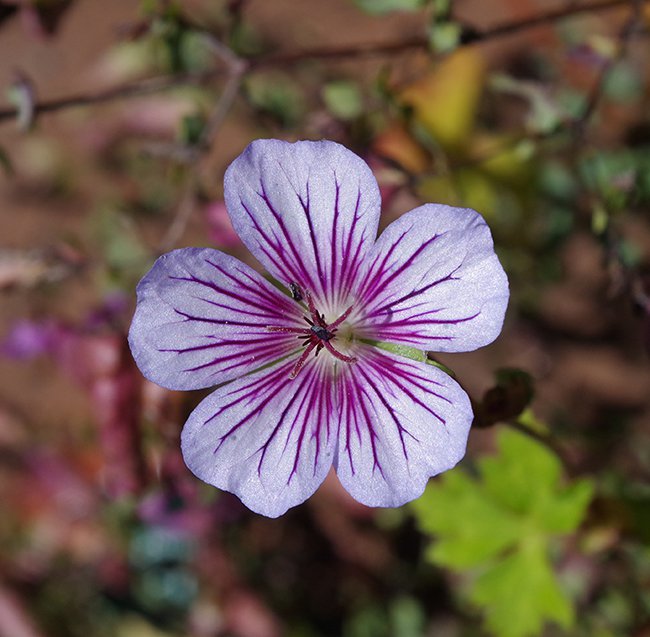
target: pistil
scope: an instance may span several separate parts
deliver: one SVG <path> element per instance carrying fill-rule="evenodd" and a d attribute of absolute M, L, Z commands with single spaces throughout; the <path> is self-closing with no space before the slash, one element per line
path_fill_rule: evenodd
<path fill-rule="evenodd" d="M 308 328 L 273 326 L 268 326 L 266 330 L 276 332 L 293 333 L 297 334 L 299 338 L 304 340 L 303 344 L 305 348 L 298 360 L 290 372 L 290 378 L 295 378 L 303 367 L 310 354 L 315 350 L 315 357 L 324 348 L 336 359 L 348 363 L 353 363 L 357 361 L 356 357 L 346 355 L 340 352 L 333 346 L 332 342 L 335 338 L 337 329 L 346 319 L 352 311 L 352 306 L 348 307 L 336 320 L 328 324 L 325 320 L 324 314 L 318 312 L 311 295 L 307 290 L 303 292 L 297 284 L 292 282 L 290 286 L 293 298 L 298 301 L 306 299 L 310 317 L 303 317 L 309 326 Z"/>

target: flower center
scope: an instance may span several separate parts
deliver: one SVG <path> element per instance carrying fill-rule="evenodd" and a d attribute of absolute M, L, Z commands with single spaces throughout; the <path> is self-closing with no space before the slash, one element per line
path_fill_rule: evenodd
<path fill-rule="evenodd" d="M 336 359 L 348 363 L 353 363 L 357 361 L 355 357 L 346 355 L 337 350 L 331 342 L 335 340 L 337 330 L 349 315 L 352 310 L 352 306 L 348 307 L 336 320 L 328 324 L 323 314 L 319 313 L 309 292 L 301 290 L 296 283 L 290 282 L 290 289 L 294 300 L 299 301 L 306 300 L 309 314 L 303 317 L 309 326 L 306 328 L 271 326 L 266 327 L 267 331 L 295 333 L 299 339 L 303 340 L 302 344 L 305 348 L 290 373 L 290 379 L 296 377 L 313 351 L 316 357 L 323 347 Z"/>

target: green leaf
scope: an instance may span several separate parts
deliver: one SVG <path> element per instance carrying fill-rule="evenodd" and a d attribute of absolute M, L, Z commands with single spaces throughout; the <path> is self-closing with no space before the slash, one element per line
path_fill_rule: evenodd
<path fill-rule="evenodd" d="M 181 143 L 190 146 L 197 144 L 200 140 L 205 128 L 205 118 L 199 114 L 190 114 L 184 116 L 181 121 L 179 134 Z"/>
<path fill-rule="evenodd" d="M 248 98 L 253 106 L 277 119 L 283 126 L 290 127 L 296 125 L 305 112 L 304 98 L 300 88 L 291 78 L 284 74 L 279 73 L 261 73 L 249 75 L 245 83 L 245 87 Z"/>
<path fill-rule="evenodd" d="M 434 563 L 463 573 L 469 569 L 468 599 L 484 610 L 486 627 L 497 637 L 525 637 L 539 634 L 545 621 L 554 621 L 567 629 L 573 621 L 571 601 L 561 589 L 553 573 L 549 546 L 553 536 L 573 532 L 582 521 L 593 493 L 592 483 L 584 479 L 565 486 L 560 481 L 562 472 L 559 460 L 543 444 L 517 431 L 503 428 L 497 438 L 498 453 L 478 462 L 478 477 L 471 477 L 459 470 L 450 471 L 427 487 L 422 497 L 411 505 L 421 531 L 436 537 L 425 555 Z"/>
<path fill-rule="evenodd" d="M 592 499 L 594 490 L 591 482 L 587 480 L 581 480 L 565 488 L 562 492 L 557 494 L 551 499 L 544 502 L 545 508 L 540 505 L 539 510 L 540 521 L 547 532 L 562 534 L 572 532 L 577 529 L 584 517 L 588 506 Z"/>
<path fill-rule="evenodd" d="M 545 619 L 556 621 L 562 627 L 569 628 L 573 620 L 573 610 L 568 600 L 558 585 L 548 560 L 543 543 L 533 541 L 524 544 L 520 550 L 506 557 L 479 576 L 470 590 L 469 597 L 476 604 L 486 608 L 486 625 L 491 632 L 500 637 L 522 637 L 540 634 Z"/>
<path fill-rule="evenodd" d="M 370 14 L 379 15 L 395 11 L 416 11 L 422 8 L 427 4 L 427 0 L 354 0 L 355 4 L 365 12 Z"/>
<path fill-rule="evenodd" d="M 102 251 L 102 256 L 107 271 L 101 273 L 107 275 L 106 283 L 111 286 L 117 286 L 124 289 L 130 289 L 150 264 L 150 254 L 141 241 L 130 218 L 114 210 L 106 208 L 91 218 L 91 228 Z"/>
<path fill-rule="evenodd" d="M 355 83 L 347 81 L 335 81 L 325 85 L 322 91 L 322 97 L 329 111 L 336 117 L 342 120 L 351 120 L 360 116 L 363 110 L 363 103 L 361 94 L 358 87 Z"/>
<path fill-rule="evenodd" d="M 393 602 L 390 608 L 389 616 L 391 627 L 391 635 L 396 635 L 400 637 L 421 637 L 425 634 L 426 617 L 424 612 L 420 605 L 415 599 L 408 597 L 400 597 Z"/>
<path fill-rule="evenodd" d="M 458 47 L 462 33 L 462 28 L 459 23 L 449 20 L 436 20 L 429 26 L 429 43 L 432 50 L 437 53 L 450 53 Z"/>
<path fill-rule="evenodd" d="M 538 502 L 552 493 L 561 473 L 561 466 L 557 457 L 539 443 L 527 436 L 508 429 L 503 429 L 499 433 L 498 440 L 500 455 L 482 459 L 479 464 L 486 490 L 493 499 L 509 509 L 522 514 L 532 511 Z"/>
<path fill-rule="evenodd" d="M 492 502 L 487 494 L 472 480 L 461 471 L 452 471 L 447 473 L 437 482 L 428 487 L 422 497 L 415 501 L 413 505 L 420 529 L 425 532 L 439 535 L 438 541 L 430 546 L 427 555 L 430 560 L 437 564 L 460 569 L 477 565 L 497 555 L 503 550 L 517 542 L 521 532 L 521 523 L 513 514 Z"/>
<path fill-rule="evenodd" d="M 640 98 L 644 93 L 643 82 L 638 72 L 633 65 L 626 61 L 622 61 L 615 64 L 611 70 L 606 76 L 604 84 L 604 92 L 606 96 L 613 100 L 625 103 Z"/>

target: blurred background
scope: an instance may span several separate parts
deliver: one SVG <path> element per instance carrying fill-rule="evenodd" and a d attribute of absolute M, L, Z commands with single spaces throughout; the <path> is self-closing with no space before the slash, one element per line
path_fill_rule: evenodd
<path fill-rule="evenodd" d="M 0 463 L 0 637 L 403 637 L 650 636 L 650 3 L 639 0 L 300 0 L 0 0 Z M 382 188 L 384 225 L 424 201 L 471 206 L 486 216 L 511 283 L 512 296 L 504 332 L 494 344 L 475 353 L 432 357 L 452 369 L 474 401 L 476 417 L 467 457 L 458 468 L 431 482 L 422 499 L 399 510 L 370 510 L 352 501 L 332 475 L 310 501 L 274 521 L 250 513 L 235 497 L 202 484 L 183 466 L 178 435 L 187 415 L 207 392 L 172 393 L 143 380 L 124 341 L 134 307 L 136 283 L 160 253 L 182 246 L 215 246 L 256 266 L 231 228 L 222 199 L 223 171 L 251 140 L 261 137 L 338 140 L 368 160 Z"/>

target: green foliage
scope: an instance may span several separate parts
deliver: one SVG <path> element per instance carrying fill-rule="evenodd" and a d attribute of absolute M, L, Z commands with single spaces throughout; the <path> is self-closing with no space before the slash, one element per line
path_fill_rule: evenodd
<path fill-rule="evenodd" d="M 630 204 L 644 205 L 650 202 L 650 155 L 647 144 L 638 147 L 593 153 L 583 157 L 579 167 L 582 180 L 590 192 L 597 197 L 596 205 L 603 207 L 605 213 L 615 213 L 625 211 Z"/>
<path fill-rule="evenodd" d="M 604 92 L 606 96 L 615 101 L 624 103 L 640 98 L 644 92 L 644 87 L 643 82 L 636 69 L 629 61 L 622 61 L 617 63 L 611 71 L 606 75 L 604 86 Z"/>
<path fill-rule="evenodd" d="M 490 85 L 496 91 L 517 96 L 527 101 L 529 105 L 529 112 L 526 118 L 526 126 L 531 132 L 544 134 L 555 130 L 566 116 L 555 99 L 542 84 L 536 82 L 521 80 L 503 73 L 497 73 L 491 78 Z"/>
<path fill-rule="evenodd" d="M 449 20 L 435 20 L 429 27 L 429 41 L 432 51 L 439 53 L 448 53 L 454 50 L 458 47 L 462 33 L 462 28 L 459 23 Z"/>
<path fill-rule="evenodd" d="M 304 97 L 297 85 L 286 75 L 279 73 L 263 73 L 250 75 L 245 83 L 245 88 L 247 96 L 252 105 L 260 111 L 269 115 L 280 122 L 283 126 L 288 127 L 296 125 L 301 118 L 305 110 Z"/>
<path fill-rule="evenodd" d="M 35 96 L 34 89 L 30 81 L 23 76 L 19 76 L 14 82 L 6 91 L 7 100 L 16 108 L 17 114 L 16 121 L 19 129 L 24 132 L 30 130 L 34 122 L 35 110 Z"/>
<path fill-rule="evenodd" d="M 460 43 L 461 36 L 463 30 L 461 24 L 451 19 L 452 13 L 452 0 L 433 0 L 433 12 L 432 19 L 428 27 L 429 43 L 432 50 L 437 53 L 449 53 L 456 49 Z"/>
<path fill-rule="evenodd" d="M 342 120 L 351 120 L 360 116 L 363 111 L 363 100 L 359 88 L 354 82 L 346 81 L 335 81 L 327 84 L 323 87 L 322 96 L 325 104 L 329 111 L 336 117 Z"/>
<path fill-rule="evenodd" d="M 562 487 L 560 462 L 552 453 L 530 438 L 518 432 L 504 428 L 498 436 L 498 454 L 478 461 L 479 477 L 473 478 L 458 470 L 450 472 L 428 487 L 423 496 L 412 505 L 421 530 L 438 538 L 427 549 L 427 558 L 434 563 L 461 572 L 472 569 L 472 579 L 468 592 L 469 601 L 484 609 L 487 629 L 499 637 L 522 637 L 538 634 L 546 620 L 551 620 L 566 628 L 573 623 L 573 611 L 570 601 L 557 583 L 549 557 L 549 547 L 553 536 L 571 533 L 580 525 L 592 496 L 592 483 L 583 479 Z"/>
<path fill-rule="evenodd" d="M 101 247 L 103 259 L 106 269 L 105 273 L 106 279 L 105 283 L 110 287 L 117 287 L 128 289 L 141 277 L 151 259 L 149 253 L 139 239 L 128 217 L 106 208 L 91 219 L 91 229 Z"/>
<path fill-rule="evenodd" d="M 183 536 L 159 527 L 144 527 L 134 532 L 129 549 L 130 562 L 134 570 L 133 593 L 144 608 L 167 612 L 185 608 L 194 600 L 197 590 L 196 577 L 187 570 L 187 563 L 192 554 L 191 543 Z"/>
<path fill-rule="evenodd" d="M 522 544 L 519 550 L 505 557 L 477 578 L 470 595 L 472 601 L 486 609 L 486 625 L 489 630 L 500 637 L 516 637 L 539 634 L 545 619 L 554 621 L 564 628 L 569 628 L 573 621 L 573 610 L 569 601 L 558 585 L 542 543 L 529 542 Z"/>
<path fill-rule="evenodd" d="M 379 15 L 395 11 L 416 11 L 426 6 L 429 0 L 354 0 L 355 4 L 364 11 L 370 14 Z"/>
<path fill-rule="evenodd" d="M 4 150 L 1 146 L 0 148 L 0 166 L 6 175 L 9 176 L 13 175 L 14 172 L 12 164 L 8 154 Z"/>
<path fill-rule="evenodd" d="M 425 616 L 422 608 L 415 599 L 408 597 L 401 597 L 394 600 L 387 609 L 375 605 L 365 606 L 351 616 L 345 625 L 343 635 L 349 637 L 423 637 L 425 628 Z"/>
<path fill-rule="evenodd" d="M 184 144 L 190 146 L 198 144 L 205 129 L 205 118 L 199 114 L 191 114 L 183 117 L 180 124 L 180 132 L 179 130 L 180 141 Z"/>

